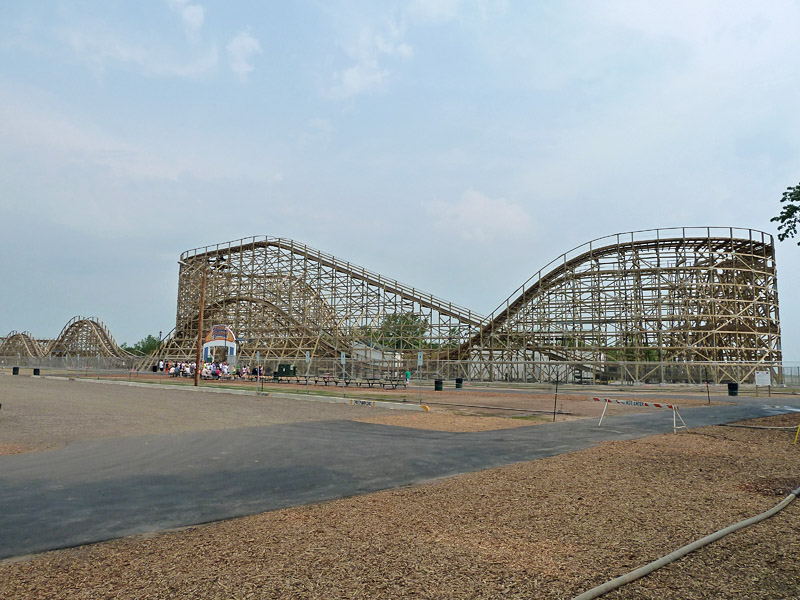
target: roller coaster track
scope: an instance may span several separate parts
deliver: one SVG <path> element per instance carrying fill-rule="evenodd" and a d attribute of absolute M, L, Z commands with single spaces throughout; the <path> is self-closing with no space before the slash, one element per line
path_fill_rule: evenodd
<path fill-rule="evenodd" d="M 96 355 L 123 359 L 132 358 L 131 354 L 119 347 L 106 325 L 98 318 L 75 316 L 65 325 L 57 338 L 45 344 L 39 342 L 28 332 L 21 333 L 14 331 L 8 334 L 0 348 L 0 356 L 21 356 L 41 358 L 52 356 L 72 356 L 80 354 L 84 356 Z"/>
<path fill-rule="evenodd" d="M 402 284 L 395 280 L 391 280 L 358 266 L 289 239 L 268 237 L 261 239 L 253 238 L 252 242 L 235 245 L 219 245 L 213 250 L 208 247 L 185 252 L 181 255 L 181 260 L 201 260 L 229 254 L 245 247 L 265 248 L 274 247 L 311 260 L 356 280 L 384 289 L 388 293 L 395 294 L 404 299 L 436 311 L 442 315 L 455 318 L 466 325 L 479 326 L 484 319 L 475 312 L 421 291 L 413 287 Z"/>
<path fill-rule="evenodd" d="M 61 333 L 48 348 L 46 353 L 52 355 L 66 355 L 82 351 L 87 352 L 93 352 L 102 356 L 112 356 L 118 358 L 131 358 L 131 354 L 119 347 L 106 325 L 98 319 L 93 317 L 74 316 L 64 327 Z"/>
<path fill-rule="evenodd" d="M 326 350 L 331 353 L 336 352 L 336 347 L 333 342 L 320 336 L 320 332 L 312 328 L 319 323 L 304 324 L 288 311 L 271 302 L 253 297 L 241 297 L 229 298 L 216 302 L 209 306 L 210 311 L 213 315 L 214 310 L 236 302 L 245 302 L 263 305 L 279 316 L 292 326 L 302 331 L 305 336 L 310 337 L 316 337 L 320 338 L 320 345 Z"/>
<path fill-rule="evenodd" d="M 463 340 L 483 322 L 484 317 L 474 312 L 292 240 L 266 237 L 248 238 L 187 251 L 181 254 L 176 325 L 173 336 L 165 342 L 161 351 L 163 355 L 190 361 L 196 350 L 200 297 L 204 297 L 204 327 L 216 322 L 229 324 L 240 339 L 240 356 L 250 360 L 259 354 L 263 358 L 299 358 L 305 356 L 338 358 L 340 352 L 353 353 L 357 344 L 389 351 L 432 346 L 449 335 Z M 207 274 L 205 291 L 201 293 L 203 272 Z M 415 327 L 414 323 L 424 323 L 423 327 Z"/>
<path fill-rule="evenodd" d="M 613 255 L 621 255 L 628 252 L 644 250 L 687 249 L 694 251 L 707 248 L 714 252 L 734 244 L 733 251 L 744 249 L 751 253 L 754 244 L 766 251 L 768 246 L 762 241 L 752 241 L 733 238 L 694 238 L 677 237 L 670 239 L 655 239 L 640 241 L 618 242 L 593 248 L 593 241 L 577 248 L 581 248 L 588 245 L 589 249 L 570 258 L 568 256 L 572 251 L 565 253 L 532 276 L 492 313 L 490 318 L 471 339 L 460 347 L 457 354 L 462 356 L 472 348 L 481 345 L 481 341 L 500 328 L 536 297 L 547 292 L 551 288 L 564 281 L 565 276 L 573 272 L 576 267 L 588 262 Z M 557 360 L 563 360 L 563 357 L 553 357 Z"/>
<path fill-rule="evenodd" d="M 30 332 L 25 332 L 11 331 L 3 340 L 2 344 L 0 344 L 0 356 L 16 356 L 41 357 L 45 355 L 45 352 L 37 342 Z"/>

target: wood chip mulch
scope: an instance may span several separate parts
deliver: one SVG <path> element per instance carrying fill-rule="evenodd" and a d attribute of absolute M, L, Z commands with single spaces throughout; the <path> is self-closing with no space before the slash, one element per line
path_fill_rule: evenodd
<path fill-rule="evenodd" d="M 538 598 L 569 598 L 719 529 L 769 509 L 782 499 L 787 486 L 800 487 L 800 445 L 793 445 L 794 432 L 710 427 L 632 441 L 608 443 L 588 450 L 398 489 L 149 536 L 142 536 L 44 554 L 0 565 L 0 597 L 27 599 L 176 598 L 231 599 L 262 598 Z M 800 599 L 800 504 L 799 500 L 773 518 L 736 533 L 605 597 L 618 599 Z"/>

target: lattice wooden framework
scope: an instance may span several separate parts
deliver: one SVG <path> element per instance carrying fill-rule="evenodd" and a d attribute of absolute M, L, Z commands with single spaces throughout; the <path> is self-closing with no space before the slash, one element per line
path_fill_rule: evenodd
<path fill-rule="evenodd" d="M 65 325 L 57 338 L 53 340 L 37 340 L 28 332 L 21 332 L 11 331 L 0 346 L 0 357 L 30 357 L 35 358 L 54 357 L 91 356 L 110 357 L 122 359 L 133 359 L 132 355 L 118 346 L 107 326 L 98 318 L 75 316 Z"/>
<path fill-rule="evenodd" d="M 75 316 L 65 325 L 60 334 L 47 349 L 47 354 L 55 357 L 62 356 L 73 356 L 79 354 L 85 356 L 94 355 L 106 357 L 129 358 L 133 356 L 119 347 L 110 331 L 102 321 L 93 317 L 87 317 Z"/>
<path fill-rule="evenodd" d="M 0 342 L 0 356 L 5 356 L 12 357 L 16 356 L 35 357 L 41 357 L 45 355 L 45 350 L 37 341 L 30 332 L 24 332 L 12 331 Z"/>
<path fill-rule="evenodd" d="M 343 352 L 348 360 L 396 366 L 421 350 L 429 357 L 445 347 L 456 348 L 476 334 L 484 319 L 481 315 L 291 240 L 271 237 L 254 237 L 185 252 L 181 255 L 176 326 L 160 352 L 163 356 L 190 361 L 195 355 L 202 274 L 206 269 L 204 331 L 217 324 L 230 326 L 239 340 L 239 360 L 304 359 L 306 352 L 315 359 L 338 359 Z"/>
<path fill-rule="evenodd" d="M 769 234 L 748 229 L 722 228 L 676 228 L 632 232 L 599 238 L 567 252 L 540 270 L 493 312 L 477 333 L 449 358 L 471 361 L 474 378 L 534 381 L 563 379 L 624 379 L 644 381 L 748 380 L 756 369 L 780 370 L 781 358 L 777 280 L 773 238 Z"/>
<path fill-rule="evenodd" d="M 599 238 L 567 252 L 536 273 L 486 319 L 476 313 L 288 239 L 256 237 L 190 250 L 181 255 L 176 327 L 158 354 L 185 361 L 195 356 L 202 272 L 207 274 L 204 330 L 215 324 L 229 325 L 238 337 L 240 359 L 299 361 L 307 353 L 333 367 L 343 351 L 350 362 L 406 368 L 412 365 L 418 351 L 422 350 L 428 375 L 514 381 L 580 381 L 604 379 L 646 381 L 748 380 L 756 369 L 771 368 L 779 379 L 781 360 L 776 268 L 772 235 L 757 231 L 731 228 L 677 228 L 633 232 Z"/>

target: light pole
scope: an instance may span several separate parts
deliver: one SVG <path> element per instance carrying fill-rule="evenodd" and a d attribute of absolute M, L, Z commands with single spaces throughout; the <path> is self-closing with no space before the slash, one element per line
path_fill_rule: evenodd
<path fill-rule="evenodd" d="M 198 328 L 198 337 L 196 355 L 196 362 L 194 378 L 194 386 L 199 386 L 199 381 L 201 366 L 202 338 L 204 309 L 204 297 L 206 285 L 206 274 L 207 268 L 205 264 L 203 266 L 200 300 Z M 189 267 L 189 265 L 182 261 L 177 261 L 184 266 Z"/>

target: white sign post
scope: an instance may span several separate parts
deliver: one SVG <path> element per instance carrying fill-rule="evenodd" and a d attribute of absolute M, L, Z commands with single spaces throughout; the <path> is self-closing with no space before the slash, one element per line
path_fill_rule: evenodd
<path fill-rule="evenodd" d="M 768 387 L 768 393 L 771 397 L 771 377 L 770 373 L 767 369 L 766 371 L 755 371 L 755 376 L 756 396 L 758 393 L 758 387 Z"/>
<path fill-rule="evenodd" d="M 310 360 L 311 362 L 310 356 L 310 352 L 306 350 L 305 355 L 305 361 L 307 366 L 306 375 L 306 380 L 307 396 L 309 393 L 309 378 Z"/>
<path fill-rule="evenodd" d="M 342 377 L 342 381 L 343 399 L 345 396 L 345 375 L 346 375 L 345 371 L 346 357 L 345 352 L 341 352 Z"/>
<path fill-rule="evenodd" d="M 418 351 L 417 363 L 419 383 L 419 397 L 418 402 L 421 406 L 421 372 L 423 364 L 423 351 Z"/>
<path fill-rule="evenodd" d="M 260 355 L 260 351 L 257 351 L 256 357 L 257 385 L 257 390 L 261 389 L 260 388 L 261 378 Z"/>

